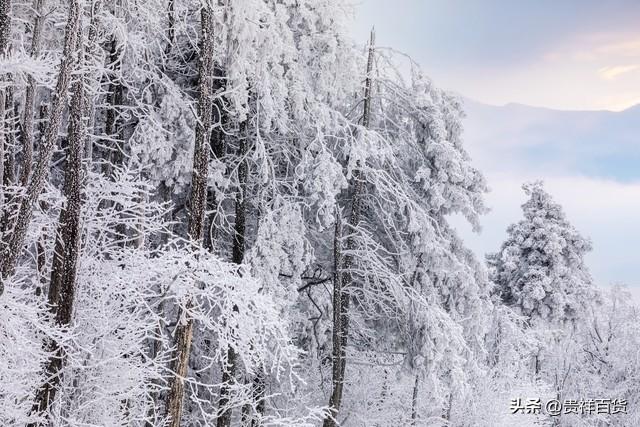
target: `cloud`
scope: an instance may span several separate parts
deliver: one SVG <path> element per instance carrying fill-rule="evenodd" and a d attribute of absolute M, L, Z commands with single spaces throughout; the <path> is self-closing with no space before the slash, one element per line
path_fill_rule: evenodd
<path fill-rule="evenodd" d="M 353 30 L 356 40 L 364 43 L 373 24 L 377 28 L 380 45 L 394 47 L 407 53 L 423 65 L 435 84 L 488 104 L 499 105 L 515 102 L 567 110 L 620 110 L 640 101 L 640 78 L 633 78 L 640 68 L 640 31 L 637 24 L 640 13 L 640 3 L 636 0 L 584 0 L 523 2 L 498 0 L 467 2 L 448 0 L 402 0 L 402 5 L 384 0 L 356 0 L 361 3 Z M 497 249 L 506 235 L 506 227 L 521 217 L 520 205 L 525 197 L 519 186 L 525 181 L 544 178 L 549 192 L 564 206 L 569 218 L 581 232 L 593 239 L 594 252 L 587 257 L 597 283 L 625 282 L 640 289 L 640 255 L 636 248 L 640 239 L 640 145 L 638 139 L 640 107 L 617 113 L 603 111 L 558 111 L 509 105 L 506 112 L 497 107 L 467 105 L 469 116 L 464 125 L 466 145 L 477 167 L 485 173 L 494 191 L 487 198 L 494 211 L 484 218 L 482 235 L 474 235 L 461 218 L 455 219 L 469 245 L 480 255 Z"/>
<path fill-rule="evenodd" d="M 612 80 L 622 75 L 636 70 L 640 68 L 640 64 L 632 64 L 630 65 L 608 66 L 599 69 L 598 73 L 603 79 L 608 80 Z"/>
<path fill-rule="evenodd" d="M 512 104 L 501 107 L 492 107 L 468 101 L 464 104 L 468 115 L 465 124 L 466 146 L 475 164 L 485 175 L 492 190 L 487 196 L 487 202 L 492 211 L 482 219 L 483 232 L 476 236 L 460 217 L 455 222 L 468 245 L 482 258 L 485 253 L 497 251 L 505 238 L 507 226 L 521 219 L 522 214 L 520 206 L 526 199 L 520 185 L 528 181 L 543 179 L 548 192 L 563 206 L 569 220 L 584 235 L 592 239 L 594 249 L 586 258 L 597 284 L 604 285 L 618 282 L 627 283 L 640 293 L 640 253 L 634 249 L 640 239 L 640 168 L 640 147 L 637 143 L 637 131 L 640 120 L 640 108 L 618 113 L 602 111 L 560 111 Z"/>
<path fill-rule="evenodd" d="M 604 36 L 605 42 L 595 47 L 596 53 L 603 55 L 614 55 L 624 57 L 637 57 L 640 53 L 640 39 L 637 34 L 618 34 L 615 33 L 611 36 Z"/>
<path fill-rule="evenodd" d="M 621 109 L 629 106 L 633 100 L 640 99 L 640 78 L 634 78 L 639 71 L 628 67 L 640 62 L 640 30 L 637 24 L 640 13 L 640 3 L 636 0 L 569 0 L 565 1 L 541 0 L 533 2 L 494 0 L 475 2 L 452 0 L 403 0 L 399 2 L 380 0 L 356 0 L 357 19 L 352 30 L 358 42 L 364 43 L 373 24 L 377 28 L 380 45 L 394 47 L 407 53 L 424 66 L 426 71 L 438 86 L 449 89 L 489 104 L 501 104 L 512 102 L 556 108 L 578 110 Z"/>

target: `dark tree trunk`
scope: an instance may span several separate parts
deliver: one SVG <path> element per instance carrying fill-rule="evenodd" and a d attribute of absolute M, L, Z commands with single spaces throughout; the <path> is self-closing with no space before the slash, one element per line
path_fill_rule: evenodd
<path fill-rule="evenodd" d="M 416 374 L 415 379 L 412 396 L 411 416 L 412 424 L 413 425 L 415 426 L 417 422 L 417 409 L 419 390 L 419 374 Z"/>
<path fill-rule="evenodd" d="M 4 126 L 6 107 L 5 109 L 6 101 L 5 90 L 0 90 L 0 119 L 2 122 L 0 125 L 0 207 L 3 217 L 6 210 L 4 200 L 4 168 L 5 146 L 6 135 L 5 133 Z M 2 282 L 0 279 L 0 296 L 2 292 Z M 0 243 L 4 242 L 5 238 L 1 235 Z M 4 250 L 4 245 L 0 245 L 0 249 Z"/>
<path fill-rule="evenodd" d="M 113 167 L 122 165 L 124 156 L 123 151 L 123 137 L 119 123 L 119 115 L 122 107 L 124 96 L 123 97 L 124 89 L 120 79 L 119 74 L 121 67 L 121 51 L 116 38 L 112 36 L 110 44 L 109 58 L 110 82 L 108 87 L 107 100 L 108 107 L 106 111 L 104 134 L 110 139 L 104 141 L 104 145 L 112 146 L 103 169 L 106 175 L 110 177 L 113 176 Z"/>
<path fill-rule="evenodd" d="M 27 86 L 25 96 L 25 100 L 21 133 L 21 139 L 23 150 L 22 162 L 20 176 L 20 182 L 23 186 L 27 186 L 31 172 L 33 159 L 34 139 L 33 135 L 34 125 L 34 109 L 36 89 L 36 81 L 30 74 L 27 79 Z M 45 0 L 34 0 L 33 5 L 33 9 L 35 13 L 33 21 L 32 30 L 31 57 L 35 58 L 40 54 L 41 37 L 43 22 L 43 9 Z"/>
<path fill-rule="evenodd" d="M 224 99 L 219 96 L 214 99 L 212 114 L 212 128 L 210 140 L 211 151 L 215 159 L 223 161 L 226 149 L 225 142 L 225 136 L 223 128 L 227 121 L 227 117 L 225 113 Z M 217 206 L 219 202 L 215 189 L 211 188 L 208 193 L 209 209 L 211 212 L 207 222 L 207 228 L 204 234 L 204 241 L 205 247 L 212 252 L 214 248 L 214 242 L 217 236 L 217 227 L 216 220 Z M 217 92 L 224 89 L 224 71 L 218 68 L 215 73 L 214 86 L 214 91 Z"/>
<path fill-rule="evenodd" d="M 70 0 L 69 14 L 65 30 L 65 38 L 62 59 L 46 132 L 40 150 L 37 163 L 24 196 L 21 201 L 11 235 L 0 259 L 2 263 L 1 276 L 1 282 L 13 274 L 18 259 L 22 252 L 27 231 L 35 205 L 43 189 L 49 173 L 49 166 L 54 150 L 58 135 L 62 114 L 65 107 L 70 78 L 77 59 L 76 52 L 79 46 L 80 30 L 80 6 L 78 0 Z M 4 289 L 0 282 L 0 295 Z"/>
<path fill-rule="evenodd" d="M 81 237 L 81 209 L 82 205 L 84 148 L 86 135 L 86 119 L 88 107 L 85 92 L 85 80 L 83 76 L 78 76 L 73 85 L 73 94 L 69 113 L 70 115 L 64 186 L 65 204 L 60 212 L 56 236 L 55 248 L 48 297 L 49 305 L 59 326 L 65 327 L 69 325 L 72 317 L 76 287 L 77 266 L 80 253 Z M 61 373 L 65 363 L 64 349 L 55 340 L 48 343 L 52 355 L 45 369 L 46 381 L 37 392 L 32 411 L 36 415 L 46 413 L 54 399 L 61 380 Z"/>
<path fill-rule="evenodd" d="M 236 197 L 235 206 L 234 240 L 232 250 L 232 262 L 236 264 L 241 264 L 244 258 L 245 250 L 246 216 L 246 185 L 248 174 L 246 131 L 246 121 L 240 124 L 239 147 L 239 153 L 240 163 L 238 169 L 238 193 Z M 225 408 L 228 404 L 230 400 L 230 386 L 235 380 L 237 368 L 237 356 L 233 348 L 229 347 L 227 350 L 227 366 L 223 367 L 222 384 L 220 392 L 219 405 L 219 410 L 223 410 L 217 420 L 216 427 L 230 427 L 232 412 L 229 408 Z M 234 311 L 238 308 L 234 306 Z"/>
<path fill-rule="evenodd" d="M 16 182 L 15 176 L 16 172 L 15 149 L 16 149 L 15 138 L 16 131 L 15 127 L 16 123 L 15 107 L 13 92 L 13 87 L 10 86 L 5 89 L 5 114 L 3 119 L 4 127 L 3 131 L 5 148 L 4 151 L 4 169 L 3 184 L 7 187 L 14 185 Z M 8 207 L 10 202 L 15 199 L 12 197 L 6 201 Z M 9 76 L 8 81 L 12 80 Z"/>
<path fill-rule="evenodd" d="M 348 341 L 349 325 L 349 309 L 350 301 L 348 288 L 353 284 L 352 268 L 354 260 L 351 254 L 347 254 L 342 260 L 338 259 L 336 263 L 336 280 L 334 280 L 333 321 L 333 347 L 332 392 L 329 403 L 330 415 L 324 420 L 323 427 L 337 427 L 337 416 L 342 402 L 346 365 L 346 350 Z M 351 191 L 351 211 L 348 223 L 349 235 L 352 236 L 360 221 L 364 182 L 360 170 L 356 169 L 349 184 Z M 373 64 L 375 39 L 373 30 L 370 39 L 365 86 L 363 117 L 362 123 L 365 128 L 369 127 L 371 110 L 371 93 L 372 85 L 371 76 Z M 350 236 L 346 242 L 346 251 L 350 253 L 355 249 L 355 240 Z M 338 257 L 342 257 L 338 249 L 334 249 Z M 336 247 L 341 246 L 336 238 Z"/>
<path fill-rule="evenodd" d="M 120 76 L 120 72 L 122 65 L 122 49 L 119 45 L 116 36 L 111 37 L 108 60 L 110 72 L 110 80 L 107 93 L 107 102 L 108 106 L 106 112 L 104 133 L 108 139 L 104 141 L 103 145 L 111 147 L 106 154 L 106 162 L 103 166 L 103 171 L 106 176 L 114 178 L 114 170 L 123 166 L 125 157 L 125 147 L 124 142 L 125 138 L 121 116 L 123 109 L 125 89 Z M 127 232 L 127 226 L 123 223 L 118 223 L 114 229 L 115 236 L 114 240 L 118 241 L 121 246 L 125 246 L 129 240 L 129 236 Z M 122 206 L 116 203 L 115 207 L 117 211 L 122 211 Z"/>
<path fill-rule="evenodd" d="M 209 154 L 209 141 L 212 113 L 212 96 L 213 56 L 214 38 L 213 13 L 210 6 L 203 6 L 201 10 L 201 31 L 202 35 L 200 50 L 198 116 L 198 123 L 196 129 L 192 179 L 191 186 L 191 206 L 189 226 L 189 237 L 195 248 L 202 243 L 206 203 Z M 172 369 L 175 374 L 170 380 L 170 389 L 166 401 L 166 409 L 170 427 L 179 427 L 181 418 L 184 393 L 184 378 L 186 377 L 193 334 L 193 319 L 184 313 L 179 313 L 179 319 L 185 320 L 176 327 L 176 349 Z M 186 305 L 187 310 L 192 305 L 189 300 Z"/>
<path fill-rule="evenodd" d="M 0 57 L 5 57 L 9 51 L 11 28 L 11 0 L 0 0 Z M 2 187 L 4 180 L 5 171 L 4 170 L 5 144 L 6 136 L 4 130 L 4 123 L 6 111 L 6 90 L 0 90 L 0 120 L 2 120 L 2 125 L 0 131 L 2 137 L 0 141 L 0 207 L 4 209 L 4 204 L 2 198 L 3 194 Z M 2 294 L 3 290 L 2 282 L 0 279 L 0 295 Z"/>
<path fill-rule="evenodd" d="M 11 0 L 0 0 L 0 55 L 5 56 L 9 49 L 10 44 L 11 28 Z"/>
<path fill-rule="evenodd" d="M 2 105 L 0 108 L 3 112 L 1 125 L 2 141 L 4 148 L 1 150 L 4 154 L 1 160 L 3 172 L 3 180 L 0 184 L 5 189 L 2 212 L 0 216 L 0 240 L 1 242 L 0 247 L 4 247 L 6 236 L 10 233 L 12 225 L 11 221 L 20 199 L 15 186 L 15 151 L 16 117 L 14 107 L 13 88 L 9 85 L 6 89 L 2 90 Z M 12 81 L 9 75 L 7 82 Z M 5 191 L 12 188 L 12 190 Z"/>
<path fill-rule="evenodd" d="M 46 244 L 47 238 L 45 230 L 39 237 L 36 247 L 36 257 L 39 280 L 39 284 L 36 290 L 36 295 L 40 295 L 45 287 L 47 283 L 45 269 L 47 260 L 46 253 Z M 48 105 L 43 103 L 40 107 L 40 123 L 38 127 L 40 136 L 44 135 L 45 128 L 44 123 L 48 113 Z M 40 208 L 43 212 L 47 211 L 49 207 L 47 202 L 40 199 L 39 204 Z"/>
<path fill-rule="evenodd" d="M 167 13 L 168 24 L 167 35 L 167 39 L 168 43 L 165 50 L 165 54 L 169 55 L 175 43 L 175 0 L 168 0 Z"/>
<path fill-rule="evenodd" d="M 242 426 L 258 427 L 262 425 L 261 417 L 264 413 L 265 409 L 265 400 L 264 400 L 266 388 L 264 373 L 259 371 L 254 378 L 251 384 L 252 390 L 252 398 L 255 405 L 249 404 L 242 407 Z"/>

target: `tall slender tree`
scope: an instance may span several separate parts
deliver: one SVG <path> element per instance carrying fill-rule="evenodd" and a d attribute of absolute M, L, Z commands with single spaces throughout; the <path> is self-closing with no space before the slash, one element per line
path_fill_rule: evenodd
<path fill-rule="evenodd" d="M 0 296 L 3 289 L 3 282 L 14 273 L 17 262 L 23 250 L 26 235 L 33 213 L 34 208 L 48 177 L 50 164 L 57 141 L 60 123 L 67 99 L 67 92 L 72 73 L 77 63 L 77 50 L 80 44 L 81 33 L 80 28 L 81 5 L 80 0 L 70 0 L 65 35 L 63 52 L 47 128 L 39 151 L 38 160 L 25 194 L 21 199 L 16 218 L 10 227 L 11 235 L 7 236 L 8 243 L 4 248 L 1 260 L 2 264 L 0 282 Z"/>
<path fill-rule="evenodd" d="M 197 123 L 195 137 L 195 144 L 191 185 L 191 197 L 190 216 L 188 231 L 191 243 L 196 247 L 202 245 L 206 205 L 209 156 L 209 138 L 211 130 L 212 112 L 212 80 L 214 68 L 213 50 L 214 46 L 214 19 L 212 6 L 210 0 L 205 0 L 201 7 L 201 37 L 199 57 L 199 70 Z M 191 306 L 191 301 L 187 300 L 179 315 L 180 323 L 176 328 L 175 337 L 176 348 L 172 368 L 174 374 L 170 382 L 170 389 L 166 401 L 166 409 L 171 427 L 179 427 L 181 418 L 184 395 L 184 380 L 187 374 L 193 332 L 194 320 L 190 317 L 188 312 Z"/>
<path fill-rule="evenodd" d="M 11 29 L 11 0 L 0 0 L 0 57 L 6 58 L 9 52 Z M 0 89 L 0 120 L 2 120 L 0 128 L 0 186 L 2 187 L 5 179 L 4 160 L 6 154 L 6 143 L 7 137 L 5 127 L 5 120 L 7 105 L 6 94 L 7 88 Z M 0 296 L 3 290 L 1 282 L 0 285 Z M 0 187 L 0 197 L 4 194 Z M 2 199 L 0 199 L 0 207 L 3 207 Z"/>
<path fill-rule="evenodd" d="M 247 213 L 247 185 L 248 172 L 246 122 L 240 123 L 239 142 L 239 149 L 238 154 L 239 158 L 238 173 L 238 191 L 235 202 L 235 220 L 233 236 L 232 257 L 232 262 L 239 265 L 243 263 L 245 252 L 245 241 Z M 230 400 L 230 387 L 236 379 L 237 367 L 237 356 L 234 349 L 230 346 L 227 350 L 227 358 L 226 366 L 223 366 L 222 383 L 219 401 L 219 412 L 221 413 L 216 422 L 216 427 L 227 427 L 231 426 L 232 409 L 227 407 Z M 236 306 L 233 310 L 237 310 Z"/>
<path fill-rule="evenodd" d="M 333 299 L 333 331 L 332 392 L 329 403 L 331 413 L 324 421 L 323 427 L 335 427 L 337 423 L 337 416 L 341 405 L 344 387 L 346 364 L 346 350 L 348 342 L 349 326 L 349 311 L 350 299 L 348 287 L 353 286 L 352 268 L 354 267 L 354 261 L 352 253 L 355 248 L 355 242 L 352 236 L 360 222 L 364 187 L 364 180 L 357 164 L 349 184 L 351 208 L 350 216 L 346 225 L 349 232 L 345 245 L 345 249 L 348 253 L 343 257 L 341 256 L 342 250 L 338 247 L 333 250 L 337 254 L 336 271 L 336 278 L 334 282 Z M 369 127 L 371 116 L 372 74 L 375 49 L 375 33 L 373 29 L 370 36 L 369 49 L 366 69 L 362 121 L 362 125 L 365 129 Z M 334 239 L 334 245 L 341 245 L 341 239 Z M 336 235 L 342 235 L 342 231 L 336 231 Z"/>
<path fill-rule="evenodd" d="M 22 166 L 20 174 L 20 181 L 23 186 L 27 185 L 31 173 L 33 158 L 34 140 L 34 109 L 37 85 L 34 77 L 30 74 L 27 79 L 27 86 L 25 94 L 21 132 L 22 145 L 23 149 L 22 162 Z M 36 58 L 40 55 L 42 29 L 44 22 L 44 10 L 45 0 L 34 0 L 33 5 L 34 16 L 31 30 L 32 36 L 30 54 L 32 58 Z"/>
<path fill-rule="evenodd" d="M 86 122 L 88 114 L 88 104 L 85 87 L 88 83 L 85 70 L 75 77 L 72 87 L 73 94 L 69 111 L 68 144 L 66 155 L 64 186 L 63 190 L 66 201 L 59 215 L 53 263 L 48 296 L 48 303 L 58 326 L 65 328 L 71 324 L 76 290 L 76 279 L 81 246 L 81 215 L 83 191 L 84 151 L 86 140 Z M 60 343 L 52 339 L 48 344 L 51 356 L 45 368 L 45 382 L 37 392 L 33 407 L 34 415 L 45 414 L 55 399 L 66 357 L 64 349 Z M 82 67 L 85 63 L 85 50 L 80 33 L 77 46 L 78 64 Z M 93 43 L 96 32 L 95 23 L 92 19 L 88 44 Z M 45 425 L 41 422 L 34 422 L 33 426 Z"/>

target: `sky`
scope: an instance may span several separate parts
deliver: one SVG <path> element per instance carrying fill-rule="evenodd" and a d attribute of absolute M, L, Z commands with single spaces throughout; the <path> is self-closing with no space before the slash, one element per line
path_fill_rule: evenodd
<path fill-rule="evenodd" d="M 418 62 L 438 87 L 454 91 L 464 98 L 468 117 L 464 122 L 466 146 L 476 166 L 484 173 L 491 189 L 486 201 L 492 210 L 484 219 L 482 233 L 475 236 L 459 217 L 454 220 L 468 244 L 480 256 L 497 249 L 506 236 L 506 227 L 521 218 L 520 206 L 526 199 L 520 187 L 524 182 L 542 179 L 548 192 L 563 206 L 568 218 L 584 236 L 591 238 L 594 248 L 587 261 L 596 283 L 605 287 L 615 283 L 629 284 L 640 302 L 640 250 L 636 249 L 640 240 L 640 107 L 630 108 L 640 102 L 640 1 L 622 0 L 535 0 L 522 1 L 506 0 L 357 0 L 353 36 L 364 44 L 371 28 L 375 25 L 377 47 L 390 47 L 408 54 Z"/>
<path fill-rule="evenodd" d="M 411 55 L 441 87 L 454 90 L 480 102 L 499 105 L 511 102 L 562 109 L 600 109 L 621 110 L 640 102 L 640 1 L 634 0 L 481 0 L 352 0 L 356 2 L 356 24 L 353 35 L 364 42 L 371 27 L 375 26 L 380 46 L 392 46 Z"/>

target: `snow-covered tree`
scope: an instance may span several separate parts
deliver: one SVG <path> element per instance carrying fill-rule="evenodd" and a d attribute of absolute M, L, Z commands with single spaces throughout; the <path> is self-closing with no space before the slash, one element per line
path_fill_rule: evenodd
<path fill-rule="evenodd" d="M 525 219 L 509 229 L 509 239 L 490 260 L 490 275 L 449 223 L 452 215 L 460 215 L 479 231 L 487 185 L 464 148 L 462 101 L 431 82 L 411 60 L 371 41 L 362 47 L 349 38 L 349 6 L 340 0 L 115 0 L 0 0 L 0 424 L 38 426 L 256 426 L 457 425 L 490 426 L 512 393 L 527 391 L 545 396 L 582 392 L 575 363 L 587 368 L 589 388 L 635 398 L 636 363 L 622 358 L 634 346 L 638 319 L 632 308 L 615 299 L 599 310 L 587 303 L 594 293 L 583 258 L 590 245 L 570 225 L 538 183 L 526 187 Z M 541 363 L 536 376 L 530 368 L 532 354 Z"/>
<path fill-rule="evenodd" d="M 568 221 L 560 205 L 556 203 L 544 189 L 541 182 L 535 182 L 522 186 L 529 199 L 522 205 L 524 218 L 509 227 L 507 240 L 503 243 L 499 252 L 488 256 L 488 261 L 491 271 L 491 278 L 504 303 L 533 320 L 562 323 L 575 321 L 589 313 L 590 304 L 594 299 L 596 292 L 589 272 L 584 259 L 585 254 L 592 249 L 590 241 L 582 236 Z"/>

